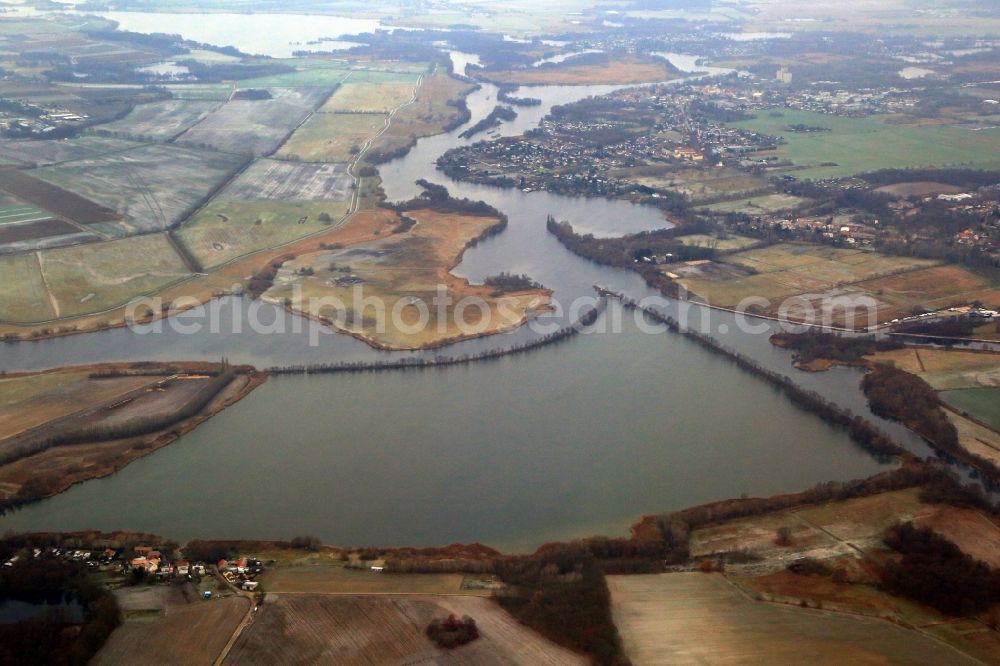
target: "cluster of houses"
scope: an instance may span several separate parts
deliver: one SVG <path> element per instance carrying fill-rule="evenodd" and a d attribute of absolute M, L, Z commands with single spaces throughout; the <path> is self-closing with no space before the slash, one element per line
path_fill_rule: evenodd
<path fill-rule="evenodd" d="M 134 546 L 133 552 L 134 556 L 130 562 L 130 569 L 135 570 L 141 570 L 148 574 L 163 578 L 177 576 L 203 576 L 206 572 L 206 566 L 202 563 L 192 564 L 186 560 L 182 559 L 170 561 L 163 556 L 161 552 L 149 546 Z"/>
<path fill-rule="evenodd" d="M 244 590 L 251 591 L 256 590 L 259 585 L 255 578 L 264 571 L 263 564 L 257 559 L 243 557 L 228 561 L 223 559 L 216 564 L 221 575 L 230 583 Z"/>
<path fill-rule="evenodd" d="M 50 547 L 45 548 L 35 547 L 30 550 L 16 554 L 5 560 L 2 565 L 5 568 L 12 568 L 26 558 L 36 559 L 45 557 L 86 563 L 88 567 L 95 568 L 112 565 L 118 556 L 118 551 L 109 548 L 101 550 L 77 549 Z"/>

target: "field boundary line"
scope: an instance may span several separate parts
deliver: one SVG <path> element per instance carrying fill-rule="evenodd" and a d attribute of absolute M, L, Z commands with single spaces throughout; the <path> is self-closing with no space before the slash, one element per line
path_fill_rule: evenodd
<path fill-rule="evenodd" d="M 54 315 L 54 321 L 61 319 L 61 310 L 58 301 L 53 292 L 45 272 L 44 261 L 41 251 L 35 251 L 35 256 L 38 267 L 41 280 L 46 291 L 47 299 Z"/>
<path fill-rule="evenodd" d="M 757 598 L 748 591 L 743 589 L 739 584 L 731 580 L 727 574 L 723 573 L 722 578 L 746 598 L 753 602 L 771 604 L 800 612 L 805 611 L 821 615 L 842 616 L 852 618 L 857 620 L 866 619 L 885 623 L 894 627 L 901 631 L 911 631 L 930 639 L 942 646 L 967 659 L 983 666 L 988 666 L 987 663 L 949 643 L 937 636 L 924 630 L 922 626 L 934 626 L 932 625 L 908 625 L 883 616 L 844 609 L 821 607 L 823 608 L 804 607 L 790 601 L 781 601 L 773 599 Z"/>
<path fill-rule="evenodd" d="M 360 211 L 360 179 L 352 172 L 355 166 L 374 141 L 382 136 L 389 127 L 392 117 L 398 110 L 416 102 L 416 90 L 421 86 L 425 75 L 420 75 L 414 89 L 411 100 L 397 107 L 387 114 L 386 123 L 380 131 L 374 136 L 348 165 L 348 174 L 355 179 L 356 188 L 347 212 L 335 223 L 317 231 L 280 244 L 252 251 L 232 258 L 220 264 L 205 269 L 204 273 L 211 273 L 254 256 L 279 250 L 343 227 L 350 219 Z M 174 228 L 181 229 L 198 212 L 209 205 L 214 197 Z M 260 157 L 250 161 L 244 170 L 260 159 L 279 159 L 271 157 Z M 309 164 L 309 162 L 286 160 L 280 160 L 295 163 Z M 234 174 L 232 181 L 240 174 Z M 347 77 L 341 81 L 346 81 Z"/>

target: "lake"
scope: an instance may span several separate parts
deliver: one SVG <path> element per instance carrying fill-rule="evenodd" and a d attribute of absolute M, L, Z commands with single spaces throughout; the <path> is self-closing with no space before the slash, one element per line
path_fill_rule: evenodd
<path fill-rule="evenodd" d="M 559 345 L 481 365 L 391 373 L 276 378 L 176 443 L 134 463 L 112 477 L 91 481 L 0 519 L 0 529 L 126 529 L 156 532 L 171 537 L 274 538 L 313 534 L 340 545 L 427 545 L 479 540 L 503 549 L 528 550 L 548 540 L 603 534 L 622 535 L 642 515 L 740 495 L 798 491 L 822 481 L 863 477 L 884 468 L 855 447 L 846 435 L 797 408 L 765 384 L 678 335 L 645 333 L 626 316 L 618 333 L 579 336 Z M 510 216 L 506 231 L 469 249 L 453 272 L 477 282 L 501 271 L 529 274 L 553 290 L 561 302 L 592 296 L 595 283 L 641 298 L 654 295 L 635 273 L 596 265 L 567 252 L 544 228 L 549 213 L 582 231 L 605 237 L 670 226 L 660 211 L 619 200 L 591 199 L 458 183 L 435 171 L 435 160 L 447 149 L 469 143 L 457 135 L 495 108 L 497 89 L 487 83 L 469 97 L 471 121 L 449 133 L 420 140 L 407 156 L 379 167 L 390 200 L 407 199 L 418 192 L 418 177 L 446 185 L 454 195 L 486 201 Z M 140 334 L 122 330 L 0 346 L 0 369 L 11 370 L 110 360 L 221 358 L 259 366 L 392 358 L 348 336 L 331 334 L 309 342 L 316 325 L 293 318 L 283 334 L 264 335 L 236 325 L 254 313 L 266 319 L 284 316 L 275 307 L 231 297 L 211 304 L 221 324 L 219 332 Z M 732 315 L 695 307 L 691 316 L 728 344 L 771 368 L 791 373 L 791 354 L 769 345 L 770 323 L 754 334 L 743 333 Z M 616 90 L 617 86 L 544 86 L 525 88 L 522 94 L 543 100 L 540 106 L 518 108 L 518 118 L 498 128 L 504 137 L 530 130 L 553 106 Z M 821 374 L 796 374 L 797 381 L 860 413 L 869 414 L 853 369 Z M 451 346 L 444 353 L 456 355 L 509 346 L 538 336 L 527 328 Z M 900 426 L 872 418 L 915 450 L 927 449 Z M 664 299 L 661 309 L 674 316 L 682 305 Z M 458 71 L 475 58 L 453 52 Z M 613 306 L 601 323 L 620 313 Z"/>
<path fill-rule="evenodd" d="M 250 396 L 175 443 L 105 479 L 94 480 L 0 519 L 0 529 L 26 530 L 125 529 L 167 534 L 172 538 L 287 538 L 308 534 L 341 545 L 431 545 L 476 541 L 519 552 L 548 541 L 599 534 L 622 535 L 640 515 L 748 493 L 766 495 L 803 489 L 822 481 L 866 476 L 884 469 L 846 437 L 735 366 L 675 335 L 644 333 L 626 316 L 621 334 L 587 335 L 528 354 L 465 367 L 387 373 L 273 378 Z"/>

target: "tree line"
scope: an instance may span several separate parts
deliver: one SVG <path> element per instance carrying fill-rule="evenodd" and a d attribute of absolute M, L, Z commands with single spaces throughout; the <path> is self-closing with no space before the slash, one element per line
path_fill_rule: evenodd
<path fill-rule="evenodd" d="M 607 301 L 602 297 L 594 307 L 587 308 L 574 323 L 539 338 L 503 348 L 485 350 L 477 353 L 452 356 L 439 355 L 432 358 L 409 357 L 382 361 L 362 361 L 321 364 L 272 367 L 267 372 L 274 375 L 352 373 L 429 368 L 471 364 L 476 362 L 497 359 L 507 356 L 522 353 L 569 339 L 595 323 L 606 307 Z"/>
<path fill-rule="evenodd" d="M 862 387 L 874 413 L 884 418 L 898 421 L 922 437 L 937 449 L 972 465 L 995 480 L 1000 479 L 1000 469 L 993 462 L 966 450 L 961 444 L 957 429 L 948 417 L 938 393 L 920 377 L 890 364 L 880 363 L 862 379 Z"/>
<path fill-rule="evenodd" d="M 43 426 L 42 434 L 33 436 L 29 434 L 21 439 L 8 445 L 0 455 L 0 465 L 5 464 L 40 453 L 53 447 L 127 439 L 159 432 L 197 415 L 227 386 L 234 380 L 236 373 L 234 369 L 228 368 L 206 382 L 189 401 L 175 411 L 165 414 L 134 418 L 119 423 L 95 425 L 77 428 L 70 428 L 51 434 L 46 434 Z M 18 500 L 35 499 L 38 495 L 38 489 L 29 481 L 19 491 Z"/>
<path fill-rule="evenodd" d="M 859 362 L 866 356 L 875 352 L 899 349 L 904 347 L 903 343 L 892 339 L 877 340 L 874 336 L 850 337 L 817 331 L 809 331 L 802 333 L 778 333 L 771 337 L 772 344 L 795 351 L 794 360 L 800 364 L 822 359 L 847 363 Z"/>
<path fill-rule="evenodd" d="M 707 350 L 727 357 L 739 367 L 765 381 L 781 391 L 795 405 L 818 416 L 825 421 L 845 431 L 855 443 L 883 462 L 904 454 L 905 450 L 868 420 L 826 399 L 816 392 L 802 388 L 787 376 L 764 367 L 755 360 L 723 345 L 712 337 L 679 325 L 677 321 L 650 308 L 641 306 L 633 300 L 614 292 L 602 290 L 602 294 L 617 297 L 627 309 L 638 309 L 651 318 L 665 325 L 670 331 L 680 334 L 698 344 Z"/>
<path fill-rule="evenodd" d="M 913 599 L 952 616 L 970 616 L 985 610 L 1000 599 L 1000 572 L 966 554 L 956 545 L 929 528 L 919 528 L 907 522 L 889 529 L 883 539 L 889 547 L 902 554 L 902 559 L 886 561 L 882 573 L 883 586 L 892 593 Z"/>

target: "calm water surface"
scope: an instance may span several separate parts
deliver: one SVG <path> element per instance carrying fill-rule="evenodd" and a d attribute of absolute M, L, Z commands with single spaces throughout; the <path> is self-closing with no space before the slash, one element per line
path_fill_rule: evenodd
<path fill-rule="evenodd" d="M 640 515 L 733 496 L 794 491 L 825 480 L 855 478 L 881 469 L 843 434 L 797 408 L 762 383 L 679 336 L 643 333 L 625 316 L 620 333 L 582 336 L 560 345 L 482 365 L 419 372 L 277 378 L 175 444 L 132 464 L 118 475 L 86 483 L 0 519 L 0 529 L 130 529 L 152 531 L 174 537 L 286 537 L 311 533 L 338 544 L 431 544 L 479 540 L 507 549 L 527 549 L 548 540 L 600 533 L 621 535 Z M 452 133 L 423 139 L 409 155 L 380 168 L 390 200 L 413 197 L 419 177 L 445 184 L 455 195 L 487 201 L 509 215 L 509 228 L 466 252 L 455 272 L 474 281 L 501 271 L 525 272 L 552 288 L 561 301 L 593 295 L 592 285 L 600 283 L 638 298 L 652 295 L 636 274 L 595 265 L 570 254 L 544 230 L 547 214 L 568 220 L 579 230 L 609 236 L 668 226 L 660 211 L 620 201 L 578 198 L 456 183 L 434 170 L 438 155 L 465 142 Z M 279 315 L 273 307 L 232 297 L 213 305 L 223 323 L 219 333 L 140 335 L 124 330 L 38 342 L 0 345 L 0 369 L 12 370 L 109 360 L 228 358 L 261 366 L 391 357 L 344 335 L 323 335 L 315 346 L 309 344 L 309 322 L 299 331 L 266 336 L 232 325 L 255 311 L 264 321 Z M 757 335 L 742 334 L 730 314 L 693 309 L 692 322 L 711 314 L 708 330 L 769 367 L 792 373 L 789 354 L 768 344 L 768 324 Z M 542 106 L 518 109 L 518 119 L 499 128 L 503 135 L 517 135 L 536 125 L 552 106 L 612 91 L 614 86 L 548 86 L 527 88 L 522 93 L 544 100 Z M 861 413 L 868 413 L 855 371 L 796 376 L 796 380 Z M 454 345 L 445 353 L 462 354 L 524 341 L 537 335 L 526 329 Z M 497 89 L 486 84 L 469 99 L 473 124 L 495 107 Z M 883 424 L 919 450 L 920 442 L 894 424 Z M 474 58 L 453 54 L 458 70 Z M 663 310 L 676 316 L 677 303 L 664 302 Z"/>
<path fill-rule="evenodd" d="M 824 480 L 857 478 L 881 468 L 836 431 L 728 363 L 671 334 L 645 335 L 626 319 L 623 332 L 614 336 L 587 335 L 534 353 L 468 367 L 395 373 L 276 378 L 175 444 L 136 462 L 113 477 L 92 481 L 3 518 L 0 529 L 136 529 L 179 537 L 285 538 L 312 533 L 334 544 L 426 545 L 478 540 L 504 549 L 527 550 L 547 540 L 598 534 L 623 535 L 639 515 L 742 494 L 771 494 L 804 488 Z"/>

